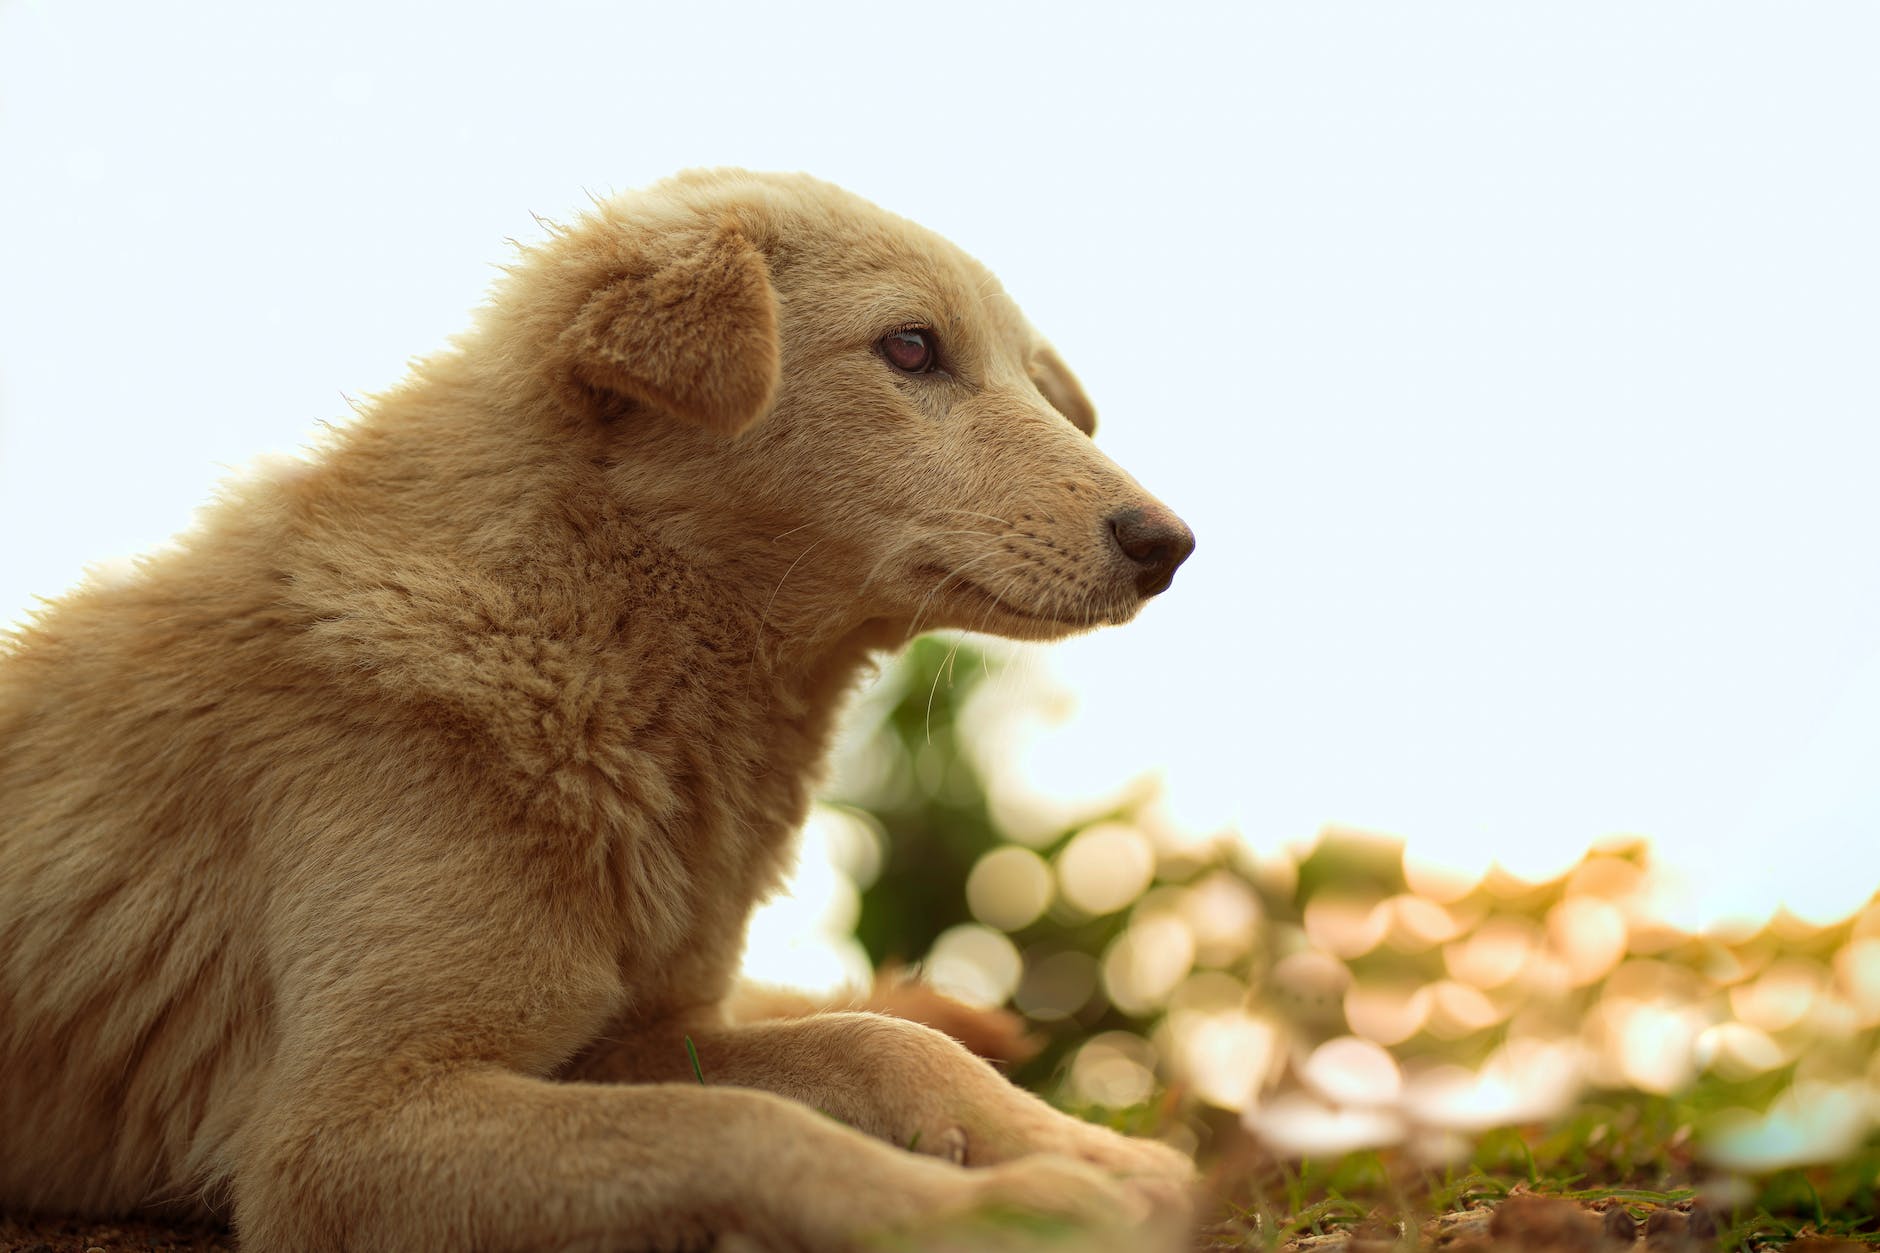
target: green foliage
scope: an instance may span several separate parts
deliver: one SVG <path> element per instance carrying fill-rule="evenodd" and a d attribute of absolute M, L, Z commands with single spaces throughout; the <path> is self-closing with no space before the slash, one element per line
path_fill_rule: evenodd
<path fill-rule="evenodd" d="M 1487 1130 L 1453 1168 L 1429 1169 L 1400 1149 L 1349 1153 L 1325 1160 L 1285 1161 L 1262 1151 L 1231 1112 L 1206 1108 L 1176 1088 L 1161 1086 L 1124 1109 L 1092 1104 L 1067 1083 L 1067 1063 L 1095 1034 L 1118 1031 L 1147 1039 L 1160 1016 L 1122 1013 L 1099 989 L 1068 1018 L 1032 1024 L 1048 1047 L 1013 1076 L 1077 1115 L 1135 1134 L 1164 1134 L 1197 1146 L 1225 1215 L 1212 1248 L 1278 1248 L 1302 1236 L 1402 1218 L 1401 1242 L 1412 1242 L 1419 1222 L 1526 1191 L 1625 1206 L 1636 1217 L 1690 1201 L 1720 1182 L 1697 1148 L 1722 1119 L 1767 1107 L 1793 1084 L 1797 1060 L 1733 1078 L 1705 1070 L 1669 1096 L 1626 1090 L 1592 1092 L 1547 1124 Z M 919 961 L 946 930 L 971 919 L 963 884 L 979 858 L 1008 844 L 962 742 L 962 710 L 989 668 L 971 648 L 923 638 L 906 655 L 899 697 L 878 728 L 891 782 L 867 794 L 837 798 L 871 813 L 888 836 L 882 872 L 863 893 L 856 935 L 874 963 Z M 1401 846 L 1370 837 L 1323 837 L 1284 877 L 1262 877 L 1236 849 L 1159 865 L 1159 891 L 1178 890 L 1211 872 L 1232 874 L 1260 904 L 1258 931 L 1233 970 L 1267 1016 L 1297 1015 L 1298 1040 L 1346 1032 L 1341 1008 L 1301 1007 L 1266 991 L 1273 960 L 1306 944 L 1307 908 L 1316 899 L 1339 896 L 1385 900 L 1407 892 Z M 1720 1216 L 1724 1248 L 1750 1249 L 1816 1232 L 1880 1243 L 1880 1144 L 1879 1137 L 1842 1161 L 1739 1180 Z M 1681 972 L 1702 985 L 1714 968 L 1760 971 L 1778 960 L 1803 960 L 1825 969 L 1851 940 L 1850 924 L 1826 928 L 1775 928 L 1728 943 L 1705 937 L 1674 938 L 1650 954 L 1648 965 Z M 1009 936 L 1030 967 L 1067 951 L 1099 958 L 1133 923 L 1128 907 L 1096 917 L 1056 906 Z M 1541 885 L 1490 881 L 1451 906 L 1471 926 L 1501 918 L 1542 932 L 1549 912 L 1573 891 L 1565 878 Z M 1449 976 L 1441 942 L 1417 948 L 1379 944 L 1342 962 L 1353 979 L 1426 986 Z M 1448 1062 L 1477 1065 L 1504 1042 L 1506 1018 L 1476 1030 L 1416 1033 L 1390 1050 L 1404 1064 Z M 1599 1005 L 1605 986 L 1594 980 L 1575 986 L 1540 1009 L 1569 1034 Z M 1848 1068 L 1864 1067 L 1880 1041 L 1870 1028 L 1842 1043 Z M 1623 872 L 1646 855 L 1642 846 L 1601 851 L 1607 869 Z M 1081 826 L 1028 843 L 1047 859 L 1056 858 Z M 1729 1013 L 1720 982 L 1711 982 L 1712 1015 Z M 1833 1058 L 1818 1050 L 1799 1054 L 1818 1064 Z"/>
<path fill-rule="evenodd" d="M 954 655 L 947 645 L 930 636 L 917 640 L 900 663 L 912 677 L 880 728 L 885 750 L 897 756 L 894 774 L 918 782 L 893 794 L 843 798 L 870 810 L 888 834 L 886 858 L 876 881 L 864 894 L 855 933 L 874 965 L 919 960 L 943 931 L 969 918 L 963 890 L 966 876 L 979 858 L 1004 842 L 988 811 L 984 786 L 958 744 L 958 713 L 982 672 L 978 654 Z"/>
<path fill-rule="evenodd" d="M 684 1047 L 690 1063 L 691 1068 L 699 1084 L 703 1086 L 707 1083 L 703 1074 L 698 1052 L 692 1039 L 688 1034 L 684 1039 Z"/>

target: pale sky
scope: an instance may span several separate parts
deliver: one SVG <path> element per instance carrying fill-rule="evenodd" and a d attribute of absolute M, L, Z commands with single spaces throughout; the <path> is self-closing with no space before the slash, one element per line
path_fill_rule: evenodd
<path fill-rule="evenodd" d="M 1080 712 L 1021 756 L 1036 785 L 1093 793 L 1149 769 L 1165 772 L 1171 809 L 1198 827 L 1233 826 L 1261 848 L 1303 839 L 1328 820 L 1396 832 L 1435 858 L 1546 869 L 1612 833 L 1644 833 L 1693 878 L 1711 912 L 1832 911 L 1880 887 L 1880 297 L 1880 9 L 1861 3 L 1338 4 L 873 6 L 331 3 L 318 6 L 0 1 L 0 618 L 72 581 L 84 561 L 144 549 L 181 527 L 226 467 L 294 445 L 460 328 L 514 238 L 602 193 L 709 163 L 810 170 L 937 229 L 988 263 L 1084 378 L 1102 413 L 1101 443 L 1193 524 L 1201 546 L 1170 592 L 1131 626 L 1055 647 L 1038 666 L 1077 692 Z"/>

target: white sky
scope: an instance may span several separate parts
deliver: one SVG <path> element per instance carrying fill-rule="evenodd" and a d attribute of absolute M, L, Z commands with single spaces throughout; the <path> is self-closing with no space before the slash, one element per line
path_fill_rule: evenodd
<path fill-rule="evenodd" d="M 84 560 L 135 552 L 179 528 L 225 466 L 289 446 L 460 328 L 512 237 L 601 193 L 705 163 L 809 169 L 942 231 L 990 264 L 1083 376 L 1103 412 L 1102 443 L 1193 524 L 1201 547 L 1171 593 L 1132 626 L 1056 648 L 1047 663 L 1080 692 L 1081 716 L 1034 746 L 1027 766 L 1046 784 L 1088 790 L 1162 767 L 1177 814 L 1273 845 L 1335 820 L 1392 831 L 1446 860 L 1558 864 L 1601 835 L 1642 831 L 1696 875 L 1712 911 L 1766 910 L 1781 895 L 1817 911 L 1880 887 L 1880 434 L 1880 8 L 1858 3 L 1231 4 L 1152 14 L 1148 5 L 757 6 L 59 3 L 0 0 L 0 617 L 72 580 Z"/>

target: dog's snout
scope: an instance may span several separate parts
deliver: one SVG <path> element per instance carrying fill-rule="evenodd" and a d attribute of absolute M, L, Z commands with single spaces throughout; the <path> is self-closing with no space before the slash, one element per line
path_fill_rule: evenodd
<path fill-rule="evenodd" d="M 1122 508 L 1108 517 L 1110 532 L 1118 548 L 1137 567 L 1136 586 L 1142 596 L 1151 596 L 1166 590 L 1179 566 L 1191 555 L 1195 546 L 1194 536 L 1187 526 L 1166 508 L 1153 504 Z"/>

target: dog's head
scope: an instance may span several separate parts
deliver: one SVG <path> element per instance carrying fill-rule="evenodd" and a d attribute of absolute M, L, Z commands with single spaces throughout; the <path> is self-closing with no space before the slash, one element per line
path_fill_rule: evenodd
<path fill-rule="evenodd" d="M 768 596 L 767 619 L 848 629 L 870 622 L 904 632 L 954 626 L 1039 639 L 1124 620 L 1167 585 L 1194 545 L 1187 527 L 1093 445 L 1094 410 L 1074 376 L 983 267 L 938 236 L 830 185 L 806 177 L 715 171 L 689 174 L 609 203 L 535 252 L 516 274 L 526 296 L 499 338 L 512 365 L 529 359 L 563 419 L 600 435 L 613 491 L 664 518 L 672 541 L 710 552 Z"/>

